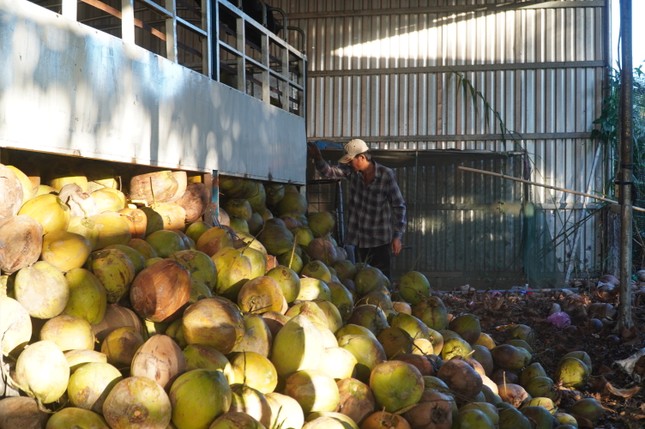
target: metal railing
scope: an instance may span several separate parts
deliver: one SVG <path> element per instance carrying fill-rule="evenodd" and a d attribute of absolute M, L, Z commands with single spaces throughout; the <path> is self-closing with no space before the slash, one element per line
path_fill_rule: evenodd
<path fill-rule="evenodd" d="M 272 8 L 260 0 L 252 2 L 261 8 L 259 15 L 249 10 L 245 11 L 241 0 L 61 0 L 30 0 L 33 2 L 86 25 L 120 38 L 126 43 L 137 45 L 261 100 L 303 117 L 305 113 L 306 56 L 303 49 L 306 45 L 305 35 L 300 29 L 288 25 L 286 14 L 280 8 Z M 290 33 L 299 36 L 300 50 L 288 43 Z"/>

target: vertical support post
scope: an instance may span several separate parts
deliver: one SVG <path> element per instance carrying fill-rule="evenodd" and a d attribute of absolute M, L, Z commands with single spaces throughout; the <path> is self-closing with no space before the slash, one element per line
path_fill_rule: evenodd
<path fill-rule="evenodd" d="M 134 0 L 122 0 L 122 23 L 121 21 L 122 29 L 122 40 L 126 43 L 135 44 L 135 28 L 134 5 Z"/>
<path fill-rule="evenodd" d="M 621 58 L 620 119 L 620 169 L 619 173 L 621 214 L 621 258 L 620 281 L 620 307 L 618 328 L 622 333 L 633 329 L 631 280 L 632 270 L 633 210 L 632 199 L 633 173 L 633 93 L 632 36 L 632 0 L 620 0 L 620 20 L 622 47 Z"/>
<path fill-rule="evenodd" d="M 165 0 L 165 7 L 172 15 L 167 16 L 165 21 L 166 37 L 166 58 L 176 63 L 179 61 L 178 56 L 177 31 L 176 8 L 176 4 L 175 0 Z"/>
<path fill-rule="evenodd" d="M 214 36 L 218 34 L 214 27 L 212 19 L 211 2 L 210 0 L 201 0 L 202 20 L 202 26 L 206 31 L 206 38 L 204 38 L 202 48 L 203 53 L 202 64 L 204 74 L 214 80 L 219 81 L 219 70 L 214 70 L 213 64 L 219 64 L 219 61 L 213 63 L 213 57 L 218 54 L 213 52 L 214 47 L 217 46 L 216 41 L 213 40 Z"/>

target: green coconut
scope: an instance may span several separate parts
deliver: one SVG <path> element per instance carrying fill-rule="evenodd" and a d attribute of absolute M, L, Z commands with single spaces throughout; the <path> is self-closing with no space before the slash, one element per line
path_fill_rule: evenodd
<path fill-rule="evenodd" d="M 377 306 L 383 310 L 388 316 L 394 313 L 394 307 L 392 299 L 390 292 L 384 289 L 376 289 L 371 291 L 364 295 L 356 301 L 356 305 L 367 304 L 372 304 Z"/>
<path fill-rule="evenodd" d="M 423 273 L 416 271 L 408 271 L 399 278 L 398 287 L 399 293 L 404 300 L 413 305 L 421 302 L 427 299 L 430 295 L 430 284 L 427 278 Z"/>
<path fill-rule="evenodd" d="M 397 412 L 414 405 L 420 401 L 424 388 L 424 380 L 420 371 L 414 366 L 398 360 L 390 360 L 376 364 L 370 373 L 369 381 L 369 385 L 374 395 L 378 408 L 390 412 Z"/>
<path fill-rule="evenodd" d="M 561 359 L 555 373 L 554 380 L 558 383 L 567 388 L 582 388 L 587 382 L 591 373 L 587 365 L 582 361 L 575 357 L 571 356 L 569 357 L 565 357 Z"/>
<path fill-rule="evenodd" d="M 235 411 L 230 411 L 217 417 L 210 425 L 207 429 L 266 429 L 266 427 L 255 418 L 243 412 Z"/>
<path fill-rule="evenodd" d="M 522 386 L 526 386 L 532 378 L 537 377 L 546 377 L 547 374 L 541 363 L 537 362 L 532 362 L 521 371 L 519 377 L 519 381 Z"/>
<path fill-rule="evenodd" d="M 375 336 L 383 329 L 390 325 L 387 319 L 387 317 L 383 310 L 377 306 L 372 304 L 363 304 L 355 306 L 347 321 L 349 323 L 363 326 L 370 330 Z"/>
<path fill-rule="evenodd" d="M 118 249 L 113 248 L 97 250 L 91 253 L 86 264 L 87 268 L 99 279 L 106 289 L 108 303 L 117 303 L 126 295 L 136 274 L 136 270 L 134 265 L 126 253 Z"/>
<path fill-rule="evenodd" d="M 161 386 L 151 379 L 144 377 L 131 376 L 118 381 L 110 391 L 103 404 L 103 415 L 111 429 L 132 429 L 157 428 L 162 429 L 167 428 L 171 420 L 172 407 L 168 395 Z M 200 401 L 206 399 L 200 396 Z"/>
<path fill-rule="evenodd" d="M 125 244 L 112 244 L 105 247 L 106 249 L 115 248 L 124 252 L 129 258 L 133 264 L 135 268 L 135 272 L 138 273 L 144 269 L 146 265 L 146 258 L 140 251 L 129 245 Z"/>
<path fill-rule="evenodd" d="M 169 396 L 172 407 L 172 421 L 175 426 L 182 429 L 187 429 L 208 427 L 215 418 L 229 410 L 232 400 L 231 388 L 223 372 L 204 369 L 194 369 L 179 375 L 169 388 Z"/>
<path fill-rule="evenodd" d="M 247 385 L 238 383 L 231 385 L 232 395 L 232 399 L 230 411 L 242 412 L 254 418 L 264 424 L 268 424 L 270 420 L 270 408 L 266 399 L 266 396 L 261 392 Z"/>
<path fill-rule="evenodd" d="M 314 369 L 309 370 L 300 370 L 287 377 L 285 381 L 284 393 L 296 399 L 305 413 L 324 411 L 335 411 L 340 403 L 340 400 L 338 387 L 334 379 Z"/>
<path fill-rule="evenodd" d="M 225 354 L 229 353 L 240 340 L 244 332 L 244 321 L 241 311 L 232 301 L 222 297 L 216 297 L 202 299 L 192 304 L 184 311 L 182 321 L 182 330 L 187 344 L 198 344 L 211 346 Z"/>
<path fill-rule="evenodd" d="M 229 359 L 231 366 L 231 374 L 228 378 L 229 384 L 237 384 L 235 383 L 245 384 L 265 394 L 272 392 L 276 388 L 278 381 L 278 373 L 273 364 L 267 357 L 255 352 L 247 351 L 242 352 L 234 352 L 229 355 Z"/>
<path fill-rule="evenodd" d="M 534 429 L 549 429 L 553 428 L 554 424 L 554 416 L 545 408 L 541 406 L 524 406 L 519 409 L 534 425 Z"/>
<path fill-rule="evenodd" d="M 297 244 L 305 249 L 309 245 L 311 241 L 315 238 L 313 233 L 309 227 L 305 225 L 300 225 L 302 226 L 297 226 L 291 229 L 291 230 L 294 235 L 294 239 Z"/>
<path fill-rule="evenodd" d="M 296 189 L 295 188 L 285 187 L 284 194 L 282 198 L 278 202 L 276 206 L 276 211 L 278 216 L 289 215 L 304 215 L 306 212 L 308 204 L 305 196 Z"/>
<path fill-rule="evenodd" d="M 357 363 L 358 363 L 355 357 L 349 350 L 336 346 L 333 346 L 324 348 L 320 364 L 318 369 L 325 374 L 337 380 L 348 378 L 353 376 Z"/>
<path fill-rule="evenodd" d="M 333 232 L 335 225 L 335 217 L 331 212 L 327 211 L 322 211 L 320 212 L 310 212 L 307 216 L 308 225 L 312 232 L 315 237 L 323 237 L 328 235 Z"/>
<path fill-rule="evenodd" d="M 296 299 L 297 301 L 310 300 L 316 300 L 320 299 L 325 300 L 331 300 L 331 292 L 326 282 L 314 277 L 304 277 L 300 279 L 300 287 L 298 295 Z"/>
<path fill-rule="evenodd" d="M 569 412 L 577 419 L 588 421 L 595 425 L 604 414 L 605 410 L 599 401 L 591 397 L 587 397 L 578 400 L 569 408 Z"/>
<path fill-rule="evenodd" d="M 287 376 L 297 371 L 305 369 L 314 369 L 318 367 L 324 347 L 322 343 L 322 335 L 314 323 L 307 317 L 303 315 L 296 315 L 284 324 L 277 333 L 273 341 L 271 355 L 271 359 L 280 377 Z"/>
<path fill-rule="evenodd" d="M 523 386 L 529 395 L 533 397 L 546 397 L 555 400 L 557 397 L 557 393 L 553 379 L 547 376 L 535 376 L 530 378 L 526 384 L 523 384 Z"/>
<path fill-rule="evenodd" d="M 91 410 L 78 407 L 70 407 L 68 406 L 53 413 L 47 421 L 45 429 L 67 429 L 71 428 L 88 429 L 110 429 L 110 427 L 98 411 L 96 412 Z"/>
<path fill-rule="evenodd" d="M 268 428 L 301 428 L 304 424 L 304 412 L 298 401 L 291 397 L 282 393 L 276 392 L 272 392 L 265 395 L 266 400 L 270 410 L 270 415 Z"/>
<path fill-rule="evenodd" d="M 49 263 L 64 273 L 74 268 L 79 268 L 83 266 L 92 249 L 90 241 L 82 235 L 64 230 L 57 230 L 44 234 L 42 242 L 42 246 L 41 259 Z"/>
<path fill-rule="evenodd" d="M 331 272 L 328 266 L 323 262 L 319 260 L 311 260 L 304 265 L 300 273 L 301 276 L 306 277 L 311 277 L 319 279 L 326 282 L 331 282 L 332 278 Z"/>
<path fill-rule="evenodd" d="M 294 270 L 283 265 L 279 265 L 269 270 L 266 274 L 266 276 L 273 278 L 281 289 L 287 303 L 292 304 L 296 299 L 300 290 L 300 279 L 298 275 Z"/>
<path fill-rule="evenodd" d="M 218 226 L 214 226 L 201 233 L 196 243 L 196 249 L 203 252 L 212 257 L 215 254 L 221 249 L 227 247 L 232 247 L 233 241 L 231 234 L 227 228 Z"/>
<path fill-rule="evenodd" d="M 532 429 L 532 425 L 530 420 L 516 408 L 509 407 L 498 410 L 499 420 L 499 429 Z"/>
<path fill-rule="evenodd" d="M 493 360 L 496 366 L 503 369 L 513 371 L 518 371 L 526 367 L 530 362 L 532 358 L 530 353 L 525 349 L 521 347 L 517 347 L 510 344 L 500 344 L 491 350 Z"/>
<path fill-rule="evenodd" d="M 211 370 L 219 370 L 229 377 L 231 370 L 230 360 L 221 352 L 213 347 L 199 344 L 189 344 L 184 347 L 182 351 L 183 352 L 186 364 L 186 370 L 198 369 L 199 368 Z"/>
<path fill-rule="evenodd" d="M 327 284 L 331 294 L 331 302 L 335 305 L 339 312 L 343 321 L 346 322 L 349 318 L 353 310 L 355 304 L 353 294 L 341 283 L 333 281 Z"/>
<path fill-rule="evenodd" d="M 186 250 L 188 247 L 182 236 L 175 231 L 161 229 L 148 234 L 145 239 L 153 248 L 159 257 L 165 258 L 170 256 L 173 253 L 182 250 Z"/>
<path fill-rule="evenodd" d="M 121 326 L 111 331 L 103 340 L 101 344 L 100 350 L 107 358 L 108 362 L 118 368 L 130 368 L 132 360 L 136 352 L 145 341 L 139 329 L 133 326 Z"/>
<path fill-rule="evenodd" d="M 269 311 L 274 311 L 281 312 L 286 308 L 287 304 L 281 288 L 273 278 L 266 276 L 259 276 L 247 281 L 240 288 L 237 298 L 237 302 L 240 309 L 243 313 L 247 313 L 260 314 Z"/>
<path fill-rule="evenodd" d="M 378 333 L 377 338 L 383 347 L 383 348 L 388 359 L 393 359 L 400 355 L 405 354 L 412 353 L 413 345 L 413 339 L 406 331 L 398 327 L 391 327 L 391 326 L 382 330 Z"/>
<path fill-rule="evenodd" d="M 386 361 L 387 356 L 383 347 L 374 335 L 358 334 L 344 334 L 338 338 L 338 346 L 347 350 L 353 354 L 357 361 L 355 373 L 356 378 L 366 383 L 369 382 L 369 377 L 372 370 L 377 364 Z"/>
<path fill-rule="evenodd" d="M 66 278 L 61 271 L 46 261 L 37 261 L 32 265 L 21 269 L 16 273 L 14 281 L 14 288 L 15 298 L 28 312 L 33 317 L 41 319 L 48 319 L 57 316 L 63 312 L 68 302 L 70 293 Z"/>
<path fill-rule="evenodd" d="M 64 354 L 69 364 L 71 375 L 81 366 L 88 363 L 92 363 L 96 362 L 101 363 L 107 363 L 107 356 L 99 351 L 94 350 L 82 349 L 75 349 L 64 352 Z"/>
<path fill-rule="evenodd" d="M 168 257 L 174 260 L 190 272 L 191 278 L 202 281 L 209 289 L 214 290 L 217 283 L 217 270 L 215 264 L 209 255 L 201 251 L 194 249 L 185 249 L 173 253 Z"/>
<path fill-rule="evenodd" d="M 143 256 L 146 261 L 149 259 L 158 257 L 159 256 L 152 246 L 146 241 L 142 238 L 134 237 L 127 242 L 127 246 L 131 247 L 137 251 Z"/>
<path fill-rule="evenodd" d="M 473 408 L 461 410 L 457 413 L 455 420 L 456 427 L 463 429 L 495 429 L 496 427 L 489 417 L 484 411 Z"/>
<path fill-rule="evenodd" d="M 270 254 L 277 255 L 290 251 L 294 245 L 294 235 L 286 226 L 285 222 L 281 219 L 277 218 L 273 218 L 265 221 L 264 229 L 258 235 L 258 239 L 265 247 Z"/>
<path fill-rule="evenodd" d="M 244 351 L 255 352 L 267 357 L 269 356 L 273 339 L 273 335 L 266 320 L 261 316 L 263 315 L 246 313 L 243 315 L 244 321 L 244 334 L 233 348 L 231 352 L 242 352 Z"/>
<path fill-rule="evenodd" d="M 66 391 L 70 374 L 69 365 L 64 354 L 53 341 L 41 340 L 32 343 L 21 352 L 17 359 L 15 369 L 15 381 L 21 389 L 45 404 L 54 402 L 61 398 Z"/>
<path fill-rule="evenodd" d="M 247 221 L 251 218 L 253 211 L 252 207 L 248 200 L 240 198 L 230 198 L 232 199 L 227 199 L 223 202 L 222 206 L 231 217 L 241 219 Z"/>
<path fill-rule="evenodd" d="M 25 215 L 29 216 L 38 222 L 42 226 L 44 234 L 55 231 L 67 230 L 71 216 L 69 207 L 55 194 L 38 195 L 25 202 L 20 208 L 17 213 L 19 215 Z M 20 200 L 23 198 L 21 194 Z"/>
<path fill-rule="evenodd" d="M 456 317 L 449 322 L 448 328 L 458 334 L 469 343 L 472 344 L 478 339 L 481 333 L 481 325 L 478 317 L 470 313 L 465 313 Z"/>
<path fill-rule="evenodd" d="M 65 314 L 82 318 L 86 320 L 91 324 L 96 324 L 103 320 L 107 306 L 107 293 L 101 281 L 90 270 L 83 268 L 75 268 L 65 273 L 65 277 L 67 281 L 69 289 L 69 298 L 63 312 Z"/>
<path fill-rule="evenodd" d="M 240 289 L 245 282 L 252 278 L 253 267 L 248 257 L 243 254 L 240 250 L 230 247 L 226 247 L 221 249 L 211 257 L 216 267 L 217 275 L 216 287 L 214 292 L 235 302 Z"/>
<path fill-rule="evenodd" d="M 122 374 L 117 368 L 110 364 L 105 362 L 91 362 L 82 365 L 73 372 L 70 377 L 67 389 L 67 395 L 70 402 L 73 406 L 101 413 L 104 400 L 113 386 L 122 379 Z"/>
<path fill-rule="evenodd" d="M 267 268 L 267 253 L 250 246 L 246 246 L 241 249 L 241 254 L 248 258 L 251 266 L 249 277 L 251 279 L 265 275 Z"/>

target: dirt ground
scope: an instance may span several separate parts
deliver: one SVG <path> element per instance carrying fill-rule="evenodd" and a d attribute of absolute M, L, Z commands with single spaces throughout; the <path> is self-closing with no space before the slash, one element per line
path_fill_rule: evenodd
<path fill-rule="evenodd" d="M 572 282 L 571 288 L 559 290 L 493 291 L 462 291 L 441 294 L 442 301 L 454 315 L 464 312 L 474 313 L 479 317 L 483 332 L 492 336 L 498 344 L 506 339 L 509 324 L 526 324 L 533 328 L 535 335 L 533 359 L 541 363 L 548 374 L 554 374 L 561 357 L 568 352 L 582 350 L 588 353 L 593 363 L 592 374 L 586 386 L 578 392 L 561 388 L 557 406 L 566 411 L 567 405 L 581 397 L 593 397 L 600 401 L 606 410 L 603 417 L 593 427 L 597 429 L 645 428 L 645 356 L 639 360 L 631 374 L 615 362 L 634 356 L 645 347 L 645 283 L 634 283 L 632 314 L 634 329 L 617 333 L 616 312 L 619 304 L 618 287 L 605 279 Z M 547 319 L 552 312 L 559 309 L 570 315 L 570 326 L 558 327 Z"/>

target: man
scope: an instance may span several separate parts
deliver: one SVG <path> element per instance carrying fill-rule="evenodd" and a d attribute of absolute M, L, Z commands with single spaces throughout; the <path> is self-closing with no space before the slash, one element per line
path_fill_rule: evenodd
<path fill-rule="evenodd" d="M 330 178 L 347 178 L 349 186 L 348 216 L 346 242 L 356 247 L 358 262 L 365 262 L 379 269 L 389 278 L 391 269 L 391 255 L 398 255 L 402 247 L 402 238 L 406 224 L 406 205 L 396 180 L 393 170 L 373 161 L 366 143 L 359 139 L 353 139 L 344 145 L 345 153 L 337 165 L 331 165 L 324 160 L 318 147 L 312 143 L 308 143 L 308 154 L 314 159 L 316 168 L 323 177 Z"/>

